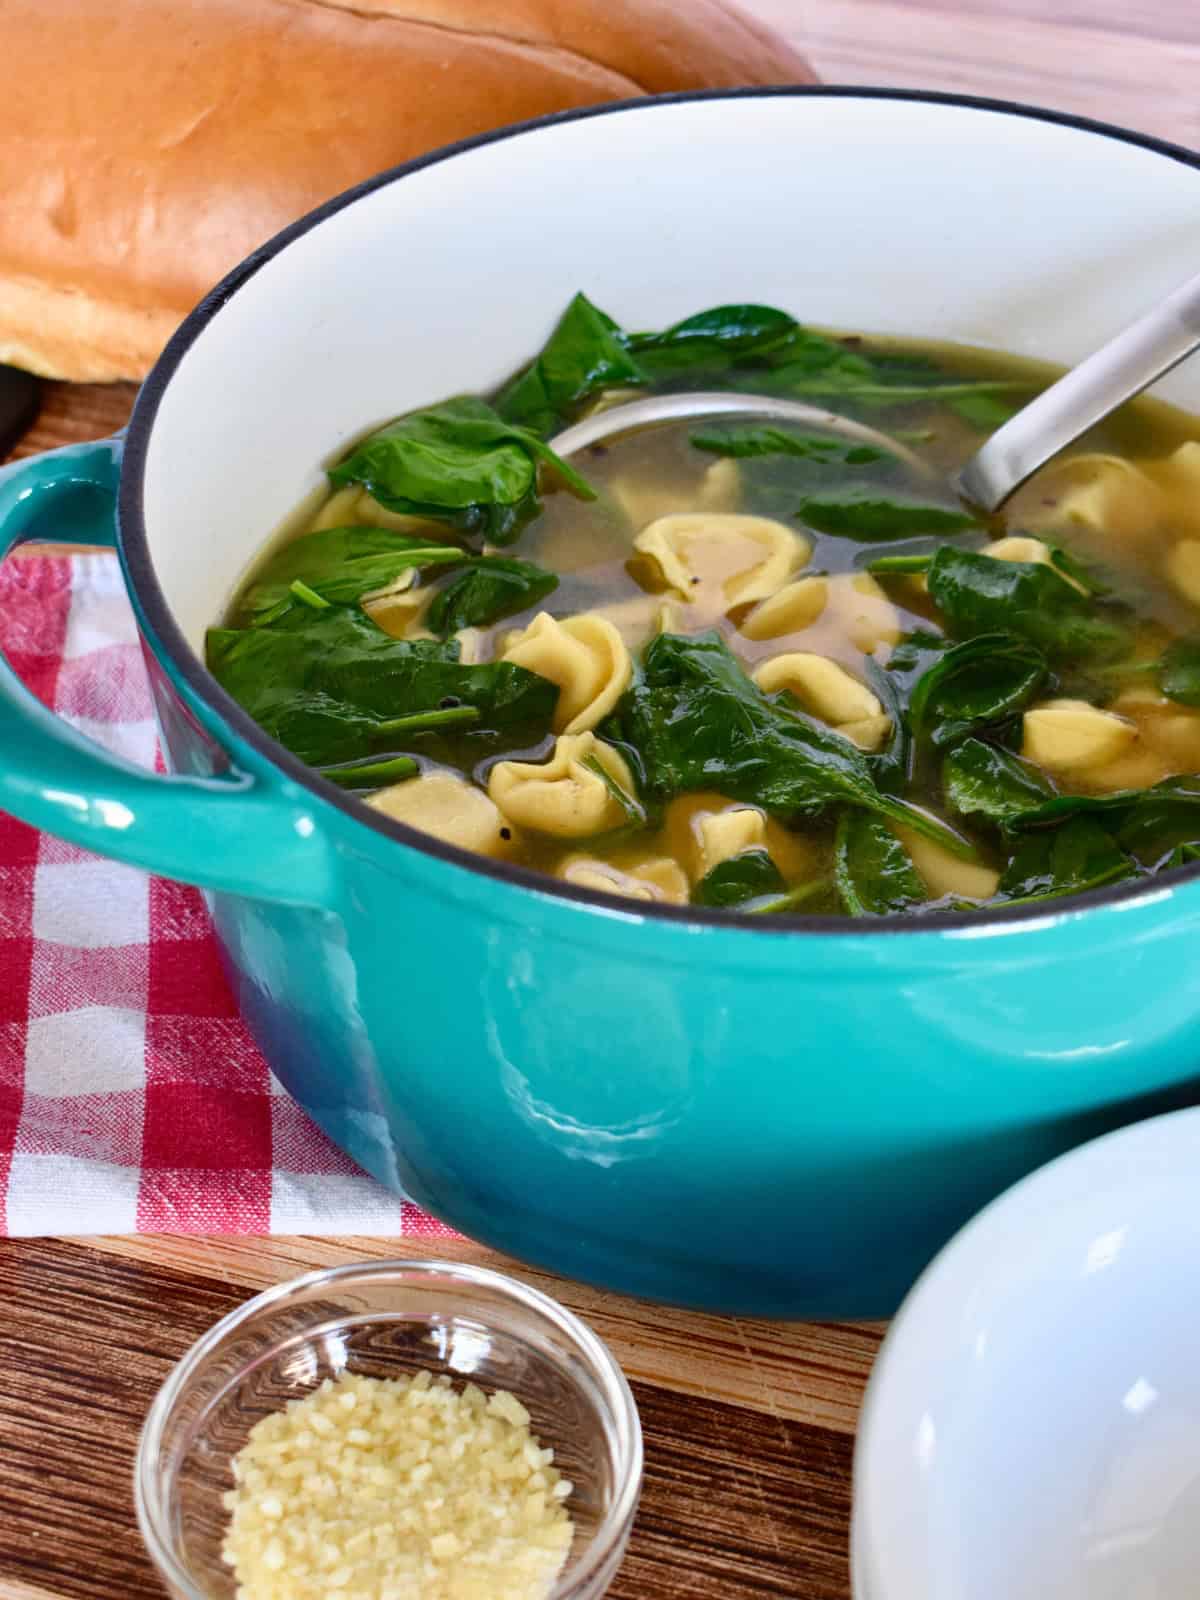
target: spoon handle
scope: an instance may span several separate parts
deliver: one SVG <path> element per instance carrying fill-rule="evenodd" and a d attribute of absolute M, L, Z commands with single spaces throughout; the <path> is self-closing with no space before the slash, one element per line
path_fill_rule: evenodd
<path fill-rule="evenodd" d="M 994 511 L 1042 465 L 1122 404 L 1169 371 L 1200 346 L 1200 275 L 1196 276 L 1059 380 L 997 430 L 964 466 L 955 483 L 963 497 L 989 512 Z"/>

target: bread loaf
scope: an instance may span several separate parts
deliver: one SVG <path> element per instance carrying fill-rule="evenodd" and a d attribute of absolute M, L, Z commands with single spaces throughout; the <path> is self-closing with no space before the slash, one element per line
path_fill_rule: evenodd
<path fill-rule="evenodd" d="M 285 224 L 349 185 L 441 144 L 524 118 L 588 104 L 678 89 L 807 81 L 813 76 L 789 46 L 721 0 L 184 0 L 2 0 L 0 69 L 0 360 L 51 376 L 91 382 L 142 377 L 183 315 L 238 260 Z"/>

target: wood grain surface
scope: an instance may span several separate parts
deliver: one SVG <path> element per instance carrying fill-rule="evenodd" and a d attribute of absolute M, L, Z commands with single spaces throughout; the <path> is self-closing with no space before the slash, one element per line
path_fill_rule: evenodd
<path fill-rule="evenodd" d="M 612 1593 L 619 1600 L 845 1600 L 849 1593 L 847 1546 L 853 1432 L 859 1399 L 882 1329 L 862 1326 L 785 1325 L 664 1311 L 529 1271 L 466 1242 L 436 1252 L 501 1266 L 549 1290 L 587 1318 L 609 1343 L 632 1380 L 647 1437 L 646 1489 L 627 1562 Z M 172 1364 L 211 1322 L 260 1288 L 314 1266 L 398 1253 L 389 1240 L 143 1238 L 9 1241 L 0 1250 L 0 1600 L 161 1596 L 135 1529 L 129 1479 L 139 1429 L 149 1400 Z M 1188 0 L 964 0 L 742 0 L 805 49 L 827 81 L 923 86 L 1003 96 L 1101 116 L 1186 144 L 1200 143 L 1200 7 Z M 109 433 L 126 420 L 132 389 L 51 385 L 46 386 L 42 414 L 16 454 Z M 410 1256 L 432 1252 L 416 1239 L 398 1247 Z"/>

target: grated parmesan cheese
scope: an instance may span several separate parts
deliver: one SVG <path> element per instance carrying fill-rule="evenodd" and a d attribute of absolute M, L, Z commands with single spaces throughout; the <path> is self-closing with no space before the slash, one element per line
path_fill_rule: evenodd
<path fill-rule="evenodd" d="M 530 1414 L 512 1394 L 487 1395 L 472 1383 L 457 1391 L 448 1378 L 421 1371 L 410 1379 L 377 1379 L 348 1373 L 257 1422 L 232 1464 L 236 1487 L 224 1497 L 231 1518 L 222 1554 L 236 1575 L 238 1600 L 545 1600 L 566 1560 L 574 1530 L 564 1504 L 573 1489 L 529 1430 Z"/>

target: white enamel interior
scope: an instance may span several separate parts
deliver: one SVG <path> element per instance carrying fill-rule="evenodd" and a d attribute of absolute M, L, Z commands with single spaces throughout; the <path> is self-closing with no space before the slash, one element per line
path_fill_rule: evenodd
<path fill-rule="evenodd" d="M 210 322 L 184 357 L 164 394 L 149 447 L 144 496 L 151 555 L 164 592 L 188 638 L 197 648 L 261 541 L 320 480 L 319 467 L 368 426 L 433 399 L 496 384 L 535 350 L 571 294 L 581 288 L 627 326 L 656 326 L 720 301 L 773 302 L 816 324 L 957 339 L 1066 362 L 1075 361 L 1193 272 L 1200 257 L 1200 171 L 1116 139 L 1018 116 L 941 104 L 860 98 L 770 97 L 653 105 L 533 130 L 437 163 L 376 191 L 316 225 L 263 267 Z M 1161 393 L 1200 409 L 1200 360 L 1162 384 Z"/>
<path fill-rule="evenodd" d="M 856 1600 L 1196 1600 L 1200 1576 L 1200 1110 L 1145 1122 L 1075 1151 L 1019 1184 L 968 1225 L 920 1280 L 893 1324 L 868 1388 L 855 1461 L 854 1542 Z"/>

